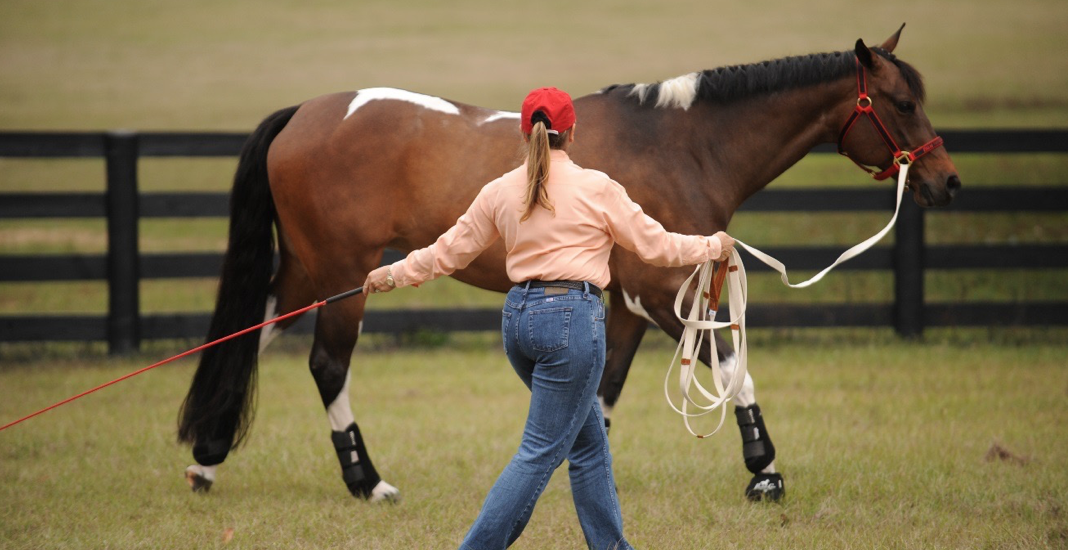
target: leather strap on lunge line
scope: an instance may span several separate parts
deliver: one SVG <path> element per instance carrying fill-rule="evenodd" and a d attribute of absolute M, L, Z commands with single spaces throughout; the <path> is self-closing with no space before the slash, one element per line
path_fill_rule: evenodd
<path fill-rule="evenodd" d="M 716 262 L 710 261 L 698 266 L 682 285 L 675 299 L 674 313 L 684 328 L 674 357 L 666 375 L 664 389 L 669 405 L 682 416 L 687 430 L 701 439 L 715 433 L 721 428 L 726 417 L 726 404 L 742 390 L 747 370 L 747 343 L 745 329 L 745 313 L 747 302 L 747 288 L 744 265 L 736 247 L 732 252 L 726 268 L 715 269 Z M 903 199 L 909 164 L 902 164 L 898 176 L 895 212 L 887 225 L 875 235 L 843 252 L 834 263 L 807 280 L 796 284 L 790 284 L 784 263 L 739 240 L 735 241 L 737 246 L 745 249 L 758 259 L 780 273 L 783 284 L 792 288 L 804 288 L 820 280 L 835 267 L 869 249 L 886 235 L 896 222 Z M 710 391 L 696 377 L 696 361 L 699 351 L 708 331 L 723 328 L 731 330 L 737 361 L 737 367 L 730 381 L 724 386 L 718 361 L 710 360 L 714 387 Z M 689 419 L 713 413 L 718 407 L 721 413 L 719 423 L 709 432 L 700 435 L 692 429 Z M 729 297 L 730 319 L 726 321 L 715 321 L 722 282 L 715 286 L 714 279 L 721 281 L 726 278 Z M 676 405 L 671 395 L 670 382 L 676 361 L 679 365 L 678 391 L 681 395 L 680 404 Z M 696 278 L 697 284 L 688 316 L 683 317 L 682 308 L 687 292 Z M 717 358 L 716 339 L 708 334 L 710 358 Z"/>

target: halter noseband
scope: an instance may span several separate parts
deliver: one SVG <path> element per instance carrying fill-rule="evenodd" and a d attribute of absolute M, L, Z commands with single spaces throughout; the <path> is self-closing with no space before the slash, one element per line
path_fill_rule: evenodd
<path fill-rule="evenodd" d="M 867 93 L 866 72 L 858 57 L 856 64 L 857 68 L 858 99 L 856 106 L 840 132 L 837 145 L 838 153 L 847 157 L 877 180 L 883 180 L 897 175 L 902 164 L 909 164 L 913 162 L 943 145 L 943 138 L 936 136 L 913 151 L 904 151 L 896 143 L 872 107 L 872 100 Z M 866 166 L 849 156 L 848 152 L 843 150 L 843 143 L 848 133 L 862 115 L 867 117 L 893 156 L 893 162 L 889 168 L 878 172 Z"/>

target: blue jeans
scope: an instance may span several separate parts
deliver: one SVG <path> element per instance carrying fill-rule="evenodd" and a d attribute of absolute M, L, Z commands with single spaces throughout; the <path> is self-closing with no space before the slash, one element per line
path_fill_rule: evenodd
<path fill-rule="evenodd" d="M 536 502 L 556 468 L 567 458 L 574 504 L 588 547 L 597 550 L 623 550 L 632 548 L 623 537 L 621 512 L 616 495 L 610 453 L 602 415 L 596 396 L 605 361 L 605 307 L 600 298 L 586 291 L 537 288 L 522 285 L 511 288 L 502 313 L 502 331 L 506 354 L 515 371 L 531 391 L 531 402 L 520 447 L 491 489 L 477 519 L 460 546 L 462 550 L 504 549 L 517 540 L 530 518 Z"/>

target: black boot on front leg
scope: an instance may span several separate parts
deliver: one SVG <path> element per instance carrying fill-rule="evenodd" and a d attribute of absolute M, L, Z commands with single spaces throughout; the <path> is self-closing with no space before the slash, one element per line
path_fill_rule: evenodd
<path fill-rule="evenodd" d="M 753 501 L 767 500 L 772 501 L 779 501 L 785 493 L 784 483 L 781 474 L 775 473 L 763 473 L 764 469 L 771 465 L 775 458 L 775 449 L 766 430 L 765 424 L 758 405 L 754 404 L 747 407 L 736 407 L 735 412 L 743 443 L 743 456 L 747 467 L 754 475 L 746 490 L 746 497 Z"/>
<path fill-rule="evenodd" d="M 371 500 L 373 490 L 382 481 L 375 469 L 367 452 L 357 424 L 352 422 L 344 431 L 335 431 L 330 433 L 341 467 L 343 479 L 352 495 L 367 500 Z"/>

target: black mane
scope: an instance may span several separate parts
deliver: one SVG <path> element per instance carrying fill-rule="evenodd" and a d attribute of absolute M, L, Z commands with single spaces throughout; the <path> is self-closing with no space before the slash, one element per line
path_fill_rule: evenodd
<path fill-rule="evenodd" d="M 788 57 L 751 64 L 726 66 L 697 73 L 695 102 L 729 103 L 737 100 L 805 87 L 835 80 L 854 74 L 856 54 L 852 50 L 848 51 Z M 925 91 L 921 75 L 913 67 L 882 48 L 871 48 L 879 55 L 894 64 L 901 72 L 912 94 L 922 103 L 925 99 Z M 655 106 L 659 95 L 662 82 L 646 85 L 641 98 L 635 93 L 635 99 L 644 105 Z M 644 84 L 615 84 L 600 90 L 606 94 L 615 92 L 629 95 Z"/>

